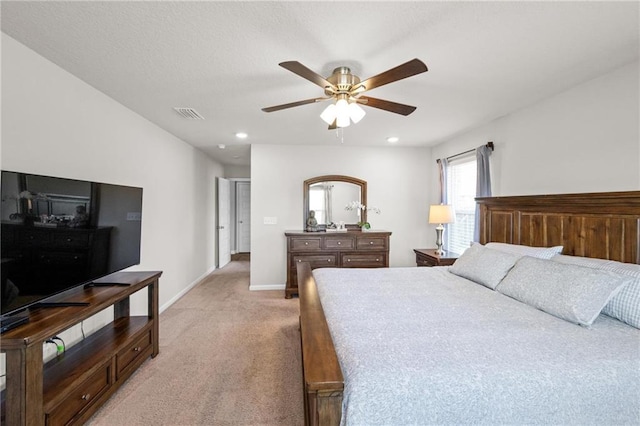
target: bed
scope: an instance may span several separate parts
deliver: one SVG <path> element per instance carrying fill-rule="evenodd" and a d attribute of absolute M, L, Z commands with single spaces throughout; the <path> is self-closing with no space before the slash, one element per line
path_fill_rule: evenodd
<path fill-rule="evenodd" d="M 471 254 L 450 267 L 423 268 L 355 269 L 319 269 L 312 272 L 307 265 L 299 265 L 301 343 L 302 347 L 305 420 L 307 425 L 412 424 L 637 424 L 640 420 L 640 330 L 620 320 L 600 313 L 593 300 L 608 304 L 639 277 L 612 272 L 611 265 L 640 264 L 640 191 L 623 192 L 488 198 L 479 199 L 481 219 L 480 265 L 474 263 Z M 581 306 L 578 312 L 558 312 L 552 294 L 556 287 L 544 288 L 557 273 L 570 273 L 562 282 L 592 283 L 600 293 L 580 290 L 573 295 Z M 495 260 L 481 256 L 496 255 L 501 243 L 512 247 L 529 246 L 547 248 L 543 258 L 502 254 Z M 533 296 L 550 298 L 541 307 L 527 298 L 529 289 L 544 289 Z M 493 275 L 502 261 L 506 272 L 501 278 Z M 562 247 L 562 255 L 546 253 L 554 247 Z M 534 275 L 535 285 L 520 286 Z M 457 274 L 471 271 L 471 279 Z"/>

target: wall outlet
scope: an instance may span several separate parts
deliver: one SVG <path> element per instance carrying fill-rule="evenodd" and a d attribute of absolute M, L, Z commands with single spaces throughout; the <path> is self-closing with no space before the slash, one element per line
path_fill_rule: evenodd
<path fill-rule="evenodd" d="M 141 221 L 141 212 L 129 212 L 128 211 L 126 220 L 129 221 Z"/>
<path fill-rule="evenodd" d="M 266 225 L 273 225 L 277 224 L 277 217 L 264 217 L 263 223 Z"/>

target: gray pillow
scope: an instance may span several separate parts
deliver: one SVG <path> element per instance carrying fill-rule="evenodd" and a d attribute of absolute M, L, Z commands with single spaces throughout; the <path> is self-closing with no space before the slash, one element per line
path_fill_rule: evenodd
<path fill-rule="evenodd" d="M 606 304 L 624 286 L 630 282 L 632 278 L 608 271 L 603 271 L 581 266 L 565 264 L 557 262 L 525 256 L 521 258 L 497 287 L 497 291 L 557 317 L 580 325 L 591 325 Z"/>
<path fill-rule="evenodd" d="M 603 309 L 602 313 L 640 329 L 640 265 L 600 259 L 575 256 L 557 255 L 550 259 L 561 263 L 574 264 L 589 267 L 596 269 L 606 270 L 632 277 L 632 282 L 627 285 L 616 295 L 611 299 Z"/>
<path fill-rule="evenodd" d="M 488 248 L 502 251 L 510 253 L 518 254 L 521 256 L 529 256 L 544 259 L 551 259 L 554 255 L 562 253 L 563 246 L 545 247 L 537 247 L 511 244 L 507 243 L 490 242 L 485 245 Z"/>
<path fill-rule="evenodd" d="M 492 289 L 496 287 L 521 256 L 490 249 L 480 244 L 474 244 L 461 255 L 449 269 L 450 273 L 463 277 Z"/>

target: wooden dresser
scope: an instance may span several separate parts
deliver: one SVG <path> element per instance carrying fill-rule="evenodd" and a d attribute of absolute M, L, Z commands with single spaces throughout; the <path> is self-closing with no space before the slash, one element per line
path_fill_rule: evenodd
<path fill-rule="evenodd" d="M 287 239 L 287 279 L 285 293 L 285 298 L 291 298 L 293 294 L 298 294 L 296 263 L 308 262 L 312 269 L 323 267 L 354 268 L 376 268 L 389 266 L 389 238 L 392 232 L 380 231 L 363 232 L 358 230 L 345 232 L 318 232 L 286 231 L 285 235 Z"/>

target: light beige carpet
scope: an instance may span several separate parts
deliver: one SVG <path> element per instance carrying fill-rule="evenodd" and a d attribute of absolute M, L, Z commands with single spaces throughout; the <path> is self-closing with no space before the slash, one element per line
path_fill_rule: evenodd
<path fill-rule="evenodd" d="M 304 424 L 302 393 L 301 364 L 298 323 L 299 309 L 298 299 L 284 299 L 284 291 L 249 291 L 249 261 L 234 261 L 213 273 L 160 316 L 160 354 L 154 359 L 149 359 L 87 423 L 94 426 L 113 425 L 299 425 Z"/>

